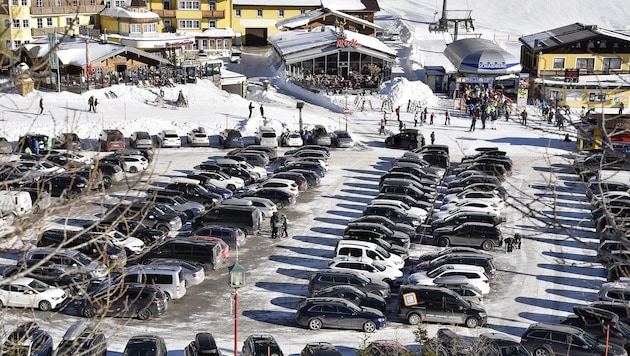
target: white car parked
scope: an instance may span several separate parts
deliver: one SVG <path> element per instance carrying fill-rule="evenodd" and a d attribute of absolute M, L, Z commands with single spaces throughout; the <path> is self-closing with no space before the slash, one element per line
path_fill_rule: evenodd
<path fill-rule="evenodd" d="M 460 201 L 466 199 L 471 199 L 481 201 L 487 201 L 495 204 L 503 208 L 505 203 L 502 198 L 493 192 L 478 191 L 472 190 L 465 190 L 459 193 L 446 195 L 442 200 L 442 204 L 446 204 Z"/>
<path fill-rule="evenodd" d="M 244 187 L 244 180 L 238 177 L 232 177 L 228 175 L 221 172 L 215 171 L 197 171 L 193 173 L 198 173 L 202 172 L 204 176 L 208 177 L 211 183 L 218 187 L 229 189 L 233 191 L 245 188 Z"/>
<path fill-rule="evenodd" d="M 373 280 L 377 280 L 386 282 L 391 286 L 403 284 L 402 283 L 403 272 L 399 269 L 389 266 L 382 262 L 374 260 L 370 258 L 343 256 L 337 256 L 330 261 L 328 265 L 328 269 L 346 270 L 350 270 L 361 274 Z"/>
<path fill-rule="evenodd" d="M 206 128 L 200 127 L 193 129 L 187 133 L 187 142 L 190 146 L 197 147 L 209 147 L 209 139 L 205 129 Z"/>
<path fill-rule="evenodd" d="M 255 190 L 263 188 L 271 188 L 281 190 L 294 196 L 295 197 L 299 197 L 299 188 L 297 184 L 293 181 L 288 179 L 275 178 L 271 178 L 262 182 L 250 185 L 247 188 L 247 190 Z"/>
<path fill-rule="evenodd" d="M 20 165 L 29 169 L 37 171 L 44 175 L 48 175 L 65 172 L 65 169 L 59 166 L 53 164 L 47 161 L 41 160 L 19 160 L 16 164 Z"/>
<path fill-rule="evenodd" d="M 480 208 L 500 214 L 503 211 L 503 207 L 492 202 L 488 201 L 474 199 L 464 199 L 456 202 L 445 204 L 440 207 L 440 211 L 452 211 L 456 209 L 475 208 Z"/>
<path fill-rule="evenodd" d="M 462 264 L 446 264 L 429 271 L 421 271 L 411 274 L 408 279 L 408 284 L 425 285 L 435 285 L 434 280 L 437 278 L 452 276 L 464 276 L 468 278 L 470 284 L 478 288 L 484 295 L 490 292 L 489 278 L 485 273 L 484 267 Z"/>
<path fill-rule="evenodd" d="M 434 221 L 442 219 L 448 216 L 462 212 L 481 212 L 494 215 L 494 216 L 502 218 L 503 217 L 503 211 L 502 209 L 498 211 L 489 208 L 489 203 L 485 202 L 470 201 L 463 205 L 456 207 L 451 210 L 441 210 L 434 212 L 432 217 Z"/>
<path fill-rule="evenodd" d="M 264 218 L 270 218 L 273 214 L 273 213 L 278 211 L 277 206 L 274 202 L 269 199 L 265 198 L 257 197 L 244 197 L 240 199 L 251 201 L 253 206 L 257 207 L 261 212 Z"/>
<path fill-rule="evenodd" d="M 423 221 L 427 217 L 429 213 L 425 210 L 421 208 L 416 207 L 412 207 L 402 201 L 390 199 L 372 199 L 368 206 L 373 205 L 380 205 L 393 206 L 401 209 L 407 212 L 411 216 L 419 220 Z"/>
<path fill-rule="evenodd" d="M 157 134 L 157 138 L 159 147 L 168 147 L 181 148 L 181 140 L 178 134 L 173 130 L 162 130 Z"/>
<path fill-rule="evenodd" d="M 147 169 L 149 164 L 147 159 L 143 156 L 133 155 L 128 156 L 122 156 L 124 168 L 125 171 L 131 173 L 137 173 Z"/>
<path fill-rule="evenodd" d="M 0 284 L 0 307 L 5 306 L 13 307 L 36 308 L 43 311 L 51 310 L 56 308 L 66 300 L 67 296 L 63 289 L 51 286 L 34 278 L 21 277 L 13 280 L 7 283 Z"/>

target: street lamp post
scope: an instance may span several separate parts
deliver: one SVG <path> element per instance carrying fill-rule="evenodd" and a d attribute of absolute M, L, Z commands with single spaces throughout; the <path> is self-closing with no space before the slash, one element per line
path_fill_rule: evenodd
<path fill-rule="evenodd" d="M 234 264 L 229 270 L 230 285 L 234 291 L 234 356 L 238 356 L 238 292 L 239 288 L 243 286 L 245 282 L 245 268 L 240 264 L 237 259 Z"/>
<path fill-rule="evenodd" d="M 345 130 L 347 133 L 348 129 L 348 116 L 349 112 L 348 103 L 348 92 L 344 93 L 345 101 L 344 113 L 345 121 Z"/>
<path fill-rule="evenodd" d="M 299 111 L 299 130 L 301 135 L 303 136 L 304 132 L 303 131 L 303 123 L 302 114 L 302 110 L 304 106 L 304 102 L 303 101 L 299 101 L 296 103 L 296 107 Z"/>

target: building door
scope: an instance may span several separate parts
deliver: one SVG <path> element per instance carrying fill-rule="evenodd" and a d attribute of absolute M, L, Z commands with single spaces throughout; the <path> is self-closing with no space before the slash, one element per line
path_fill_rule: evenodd
<path fill-rule="evenodd" d="M 267 28 L 246 28 L 245 43 L 246 46 L 267 46 Z"/>

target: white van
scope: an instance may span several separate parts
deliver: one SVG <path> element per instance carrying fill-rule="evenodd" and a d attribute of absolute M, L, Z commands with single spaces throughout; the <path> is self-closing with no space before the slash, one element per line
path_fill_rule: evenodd
<path fill-rule="evenodd" d="M 402 269 L 404 268 L 405 262 L 402 257 L 391 253 L 375 243 L 365 241 L 353 240 L 339 240 L 335 249 L 335 256 L 348 256 L 360 258 L 369 258 L 377 261 L 381 261 L 387 265 L 395 268 Z"/>
<path fill-rule="evenodd" d="M 184 274 L 182 268 L 178 266 L 141 265 L 130 267 L 124 274 L 124 282 L 131 283 L 139 283 L 157 286 L 167 295 L 168 299 L 181 299 L 186 293 L 186 284 Z"/>
<path fill-rule="evenodd" d="M 267 127 L 259 127 L 256 138 L 256 144 L 264 146 L 273 147 L 278 147 L 278 138 L 276 132 L 273 128 Z"/>
<path fill-rule="evenodd" d="M 18 191 L 12 191 L 2 190 L 0 193 L 0 211 L 6 213 L 10 213 L 16 216 L 22 216 L 32 211 L 32 201 L 31 196 L 28 192 Z"/>

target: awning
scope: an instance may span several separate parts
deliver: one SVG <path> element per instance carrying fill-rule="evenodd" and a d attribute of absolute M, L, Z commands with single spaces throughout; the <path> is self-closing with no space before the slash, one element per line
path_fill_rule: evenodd
<path fill-rule="evenodd" d="M 454 66 L 458 68 L 458 72 L 463 74 L 482 75 L 494 75 L 496 76 L 521 72 L 522 68 L 518 59 L 491 41 L 478 38 L 469 38 L 456 41 L 448 45 L 444 52 L 444 54 Z"/>

